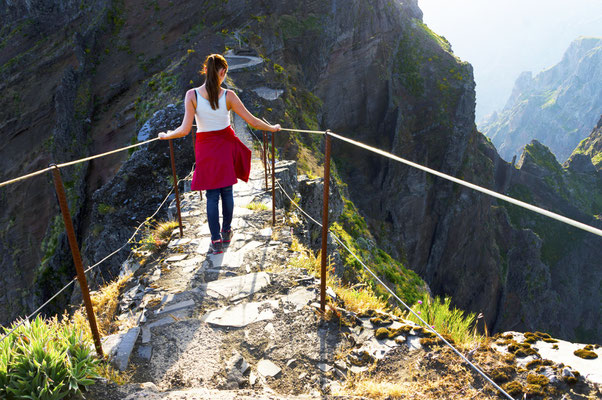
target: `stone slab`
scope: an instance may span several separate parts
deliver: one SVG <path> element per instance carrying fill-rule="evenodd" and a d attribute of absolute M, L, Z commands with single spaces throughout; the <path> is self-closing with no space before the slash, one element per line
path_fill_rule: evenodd
<path fill-rule="evenodd" d="M 143 345 L 138 347 L 138 357 L 139 357 L 149 362 L 152 356 L 152 346 L 148 345 Z"/>
<path fill-rule="evenodd" d="M 165 261 L 170 263 L 175 262 L 181 261 L 187 258 L 188 256 L 188 254 L 176 254 L 178 255 L 174 255 L 166 259 Z"/>
<path fill-rule="evenodd" d="M 143 327 L 142 330 L 142 343 L 145 344 L 149 343 L 151 340 L 151 332 L 149 327 Z"/>
<path fill-rule="evenodd" d="M 267 227 L 267 228 L 262 229 L 259 231 L 259 235 L 263 237 L 270 238 L 271 238 L 272 234 L 272 229 L 271 227 Z"/>
<path fill-rule="evenodd" d="M 169 305 L 164 308 L 160 310 L 155 311 L 155 314 L 161 314 L 169 312 L 172 312 L 186 308 L 194 307 L 195 303 L 193 300 L 188 300 L 184 301 Z"/>
<path fill-rule="evenodd" d="M 314 289 L 310 289 L 303 287 L 297 287 L 292 290 L 284 297 L 281 299 L 285 302 L 294 304 L 297 311 L 301 309 L 316 299 L 316 292 Z"/>
<path fill-rule="evenodd" d="M 168 247 L 169 248 L 173 248 L 179 246 L 185 245 L 191 243 L 192 239 L 188 238 L 178 238 L 180 239 L 173 240 L 169 242 Z"/>
<path fill-rule="evenodd" d="M 226 251 L 220 254 L 211 254 L 207 255 L 207 259 L 212 263 L 213 268 L 217 268 L 219 267 L 224 268 L 235 269 L 241 267 L 244 255 L 244 253 L 240 251 Z"/>
<path fill-rule="evenodd" d="M 261 290 L 270 284 L 270 276 L 265 272 L 259 272 L 240 276 L 223 279 L 207 283 L 203 285 L 203 288 L 209 296 L 216 298 L 235 298 L 237 299 L 249 296 Z"/>
<path fill-rule="evenodd" d="M 140 327 L 134 327 L 129 330 L 122 338 L 117 348 L 116 354 L 113 356 L 112 362 L 115 367 L 121 371 L 125 371 L 129 363 L 130 356 L 140 332 Z"/>
<path fill-rule="evenodd" d="M 266 359 L 263 359 L 258 362 L 257 366 L 257 370 L 259 374 L 265 377 L 274 377 L 281 373 L 281 369 L 271 361 Z"/>
<path fill-rule="evenodd" d="M 229 327 L 243 327 L 255 322 L 270 320 L 274 318 L 274 314 L 271 308 L 271 303 L 267 301 L 261 302 L 244 303 L 233 306 L 229 306 L 206 313 L 201 319 L 201 321 L 214 325 Z"/>

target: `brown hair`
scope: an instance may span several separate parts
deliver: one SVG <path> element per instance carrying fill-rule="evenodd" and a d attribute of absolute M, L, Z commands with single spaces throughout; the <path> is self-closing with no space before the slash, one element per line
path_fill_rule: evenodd
<path fill-rule="evenodd" d="M 215 110 L 219 108 L 218 102 L 220 89 L 219 84 L 219 78 L 218 74 L 220 69 L 228 69 L 228 64 L 225 58 L 219 54 L 210 54 L 206 59 L 203 65 L 206 76 L 205 84 L 209 99 L 210 104 L 212 109 Z"/>

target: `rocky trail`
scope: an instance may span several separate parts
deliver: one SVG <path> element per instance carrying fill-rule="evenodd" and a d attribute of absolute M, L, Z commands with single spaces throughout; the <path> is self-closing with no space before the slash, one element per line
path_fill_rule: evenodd
<path fill-rule="evenodd" d="M 184 192 L 181 202 L 184 236 L 176 229 L 164 249 L 141 266 L 130 258 L 122 267 L 122 274 L 133 274 L 120 296 L 120 332 L 105 338 L 103 346 L 114 366 L 130 376 L 129 383 L 120 386 L 104 380 L 93 385 L 85 395 L 88 399 L 342 399 L 365 398 L 338 394 L 355 380 L 367 375 L 375 379 L 395 382 L 407 389 L 407 399 L 450 398 L 497 398 L 503 398 L 447 349 L 439 346 L 432 333 L 402 318 L 373 311 L 357 314 L 348 311 L 330 288 L 329 293 L 333 306 L 329 318 L 323 319 L 319 312 L 319 282 L 306 269 L 290 267 L 291 261 L 300 255 L 293 245 L 295 233 L 291 227 L 283 224 L 284 210 L 277 210 L 277 226 L 271 227 L 271 196 L 264 188 L 263 167 L 255 157 L 249 182 L 235 184 L 234 237 L 222 255 L 208 255 L 210 235 L 206 219 L 205 202 L 197 192 Z M 528 398 L 539 398 L 536 389 L 559 399 L 587 398 L 593 393 L 599 394 L 599 360 L 584 360 L 573 357 L 586 381 L 573 369 L 546 353 L 545 362 L 539 362 L 548 343 L 537 337 L 514 333 L 499 338 L 488 346 L 476 344 L 469 356 L 502 383 L 513 379 L 520 384 L 516 393 L 530 394 Z M 547 382 L 538 388 L 529 388 L 526 382 L 536 367 Z M 237 123 L 238 136 L 252 149 L 250 134 Z M 526 350 L 528 338 L 536 351 L 514 356 L 512 346 Z M 275 171 L 285 170 L 291 163 L 282 162 Z"/>

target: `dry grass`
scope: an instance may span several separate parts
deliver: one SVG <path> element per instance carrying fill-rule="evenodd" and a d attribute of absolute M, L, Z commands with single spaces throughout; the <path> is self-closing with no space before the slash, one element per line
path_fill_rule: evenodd
<path fill-rule="evenodd" d="M 346 309 L 358 313 L 368 310 L 377 310 L 382 311 L 387 310 L 387 303 L 375 295 L 370 287 L 359 288 L 349 287 L 345 286 L 338 277 L 334 276 L 332 263 L 328 259 L 327 264 L 327 285 L 331 287 L 335 293 L 344 303 Z M 292 250 L 302 254 L 290 261 L 289 265 L 296 268 L 303 268 L 318 279 L 320 277 L 321 265 L 321 252 L 315 254 L 304 246 L 294 237 L 291 246 Z"/>
<path fill-rule="evenodd" d="M 115 321 L 115 316 L 119 303 L 119 298 L 122 289 L 133 275 L 130 274 L 108 284 L 96 291 L 91 293 L 91 298 L 97 321 L 98 328 L 102 336 L 113 333 L 119 325 L 119 321 Z M 73 320 L 76 325 L 82 327 L 88 335 L 91 335 L 87 317 L 85 309 L 82 307 L 74 313 Z"/>
<path fill-rule="evenodd" d="M 383 372 L 372 375 L 361 375 L 353 379 L 349 379 L 345 386 L 332 394 L 362 396 L 372 399 L 410 399 L 414 400 L 439 399 L 499 399 L 489 385 L 482 387 L 465 368 L 458 363 L 456 359 L 447 360 L 447 368 L 443 370 L 430 368 L 416 365 L 416 360 L 408 360 L 409 365 L 395 365 L 400 369 L 404 369 L 407 374 L 403 377 L 392 377 Z"/>
<path fill-rule="evenodd" d="M 155 238 L 162 240 L 167 240 L 170 238 L 173 231 L 174 230 L 179 227 L 178 221 L 166 221 L 155 224 L 157 225 L 152 229 L 153 235 L 154 233 Z"/>

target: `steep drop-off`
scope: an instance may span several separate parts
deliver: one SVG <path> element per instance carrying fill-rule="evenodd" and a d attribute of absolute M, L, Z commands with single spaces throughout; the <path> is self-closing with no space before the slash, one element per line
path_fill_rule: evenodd
<path fill-rule="evenodd" d="M 580 37 L 570 44 L 560 63 L 533 76 L 531 72 L 525 72 L 517 79 L 512 93 L 503 110 L 491 116 L 480 128 L 492 140 L 502 157 L 509 161 L 515 156 L 519 156 L 523 147 L 534 138 L 549 147 L 559 160 L 565 161 L 580 141 L 587 135 L 598 118 L 602 107 L 602 39 Z"/>

